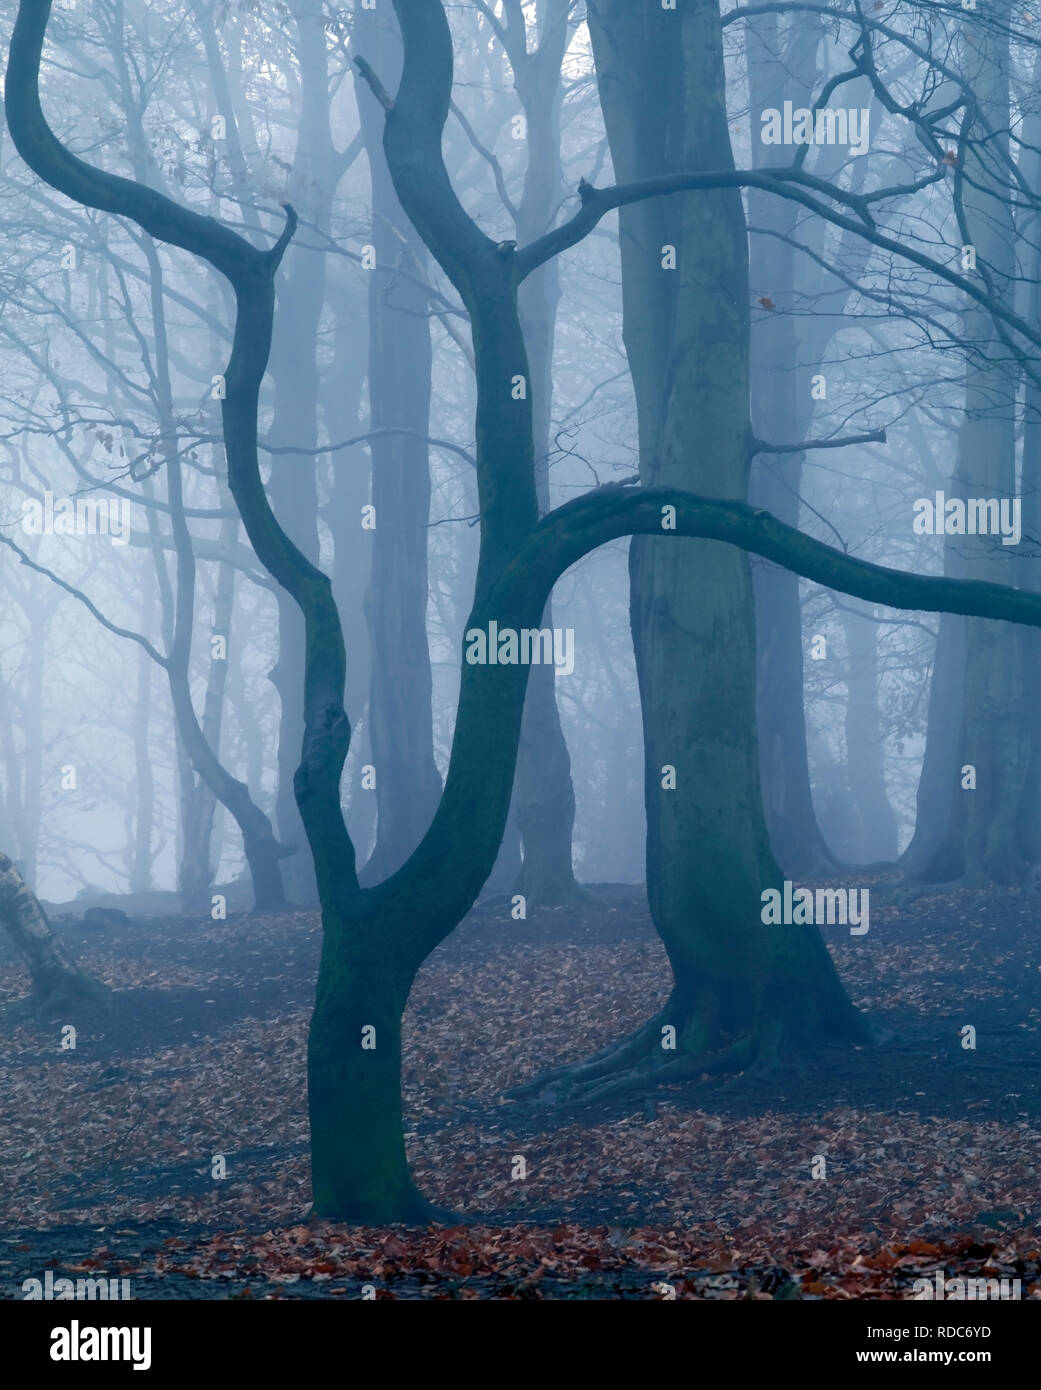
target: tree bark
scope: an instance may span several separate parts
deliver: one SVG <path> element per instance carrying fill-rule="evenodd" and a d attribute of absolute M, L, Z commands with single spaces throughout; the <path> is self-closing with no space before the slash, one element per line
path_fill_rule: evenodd
<path fill-rule="evenodd" d="M 107 987 L 78 969 L 52 931 L 43 909 L 8 856 L 0 854 L 0 921 L 25 960 L 32 979 L 32 999 L 40 1017 L 52 1018 L 73 1015 L 82 1010 L 92 1011 L 106 1008 L 110 992 Z"/>
<path fill-rule="evenodd" d="M 752 569 L 757 625 L 757 722 L 764 809 L 773 852 L 787 875 L 804 876 L 832 872 L 835 861 L 818 827 L 810 783 L 804 703 L 803 629 L 798 577 L 775 567 L 755 565 Z M 751 223 L 775 234 L 753 236 L 750 243 L 752 294 L 771 297 L 779 311 L 762 315 L 751 332 L 752 424 L 758 437 L 781 442 L 806 439 L 813 411 L 807 372 L 799 370 L 813 329 L 787 310 L 785 294 L 796 287 L 797 265 L 794 234 L 801 217 L 795 207 L 754 191 L 748 196 Z M 764 15 L 746 29 L 753 163 L 763 169 L 790 159 L 790 150 L 767 146 L 756 139 L 759 112 L 791 100 L 796 107 L 812 106 L 817 50 L 823 33 L 817 16 L 801 14 L 784 23 L 779 15 Z M 793 526 L 799 524 L 803 453 L 759 456 L 752 467 L 751 494 L 754 501 Z"/>
<path fill-rule="evenodd" d="M 138 676 L 134 710 L 134 753 L 135 757 L 133 841 L 130 869 L 130 890 L 132 894 L 146 894 L 152 890 L 152 840 L 155 796 L 149 737 L 151 706 L 152 663 L 145 651 L 138 652 Z M 154 606 L 154 591 L 148 586 L 142 604 L 142 630 L 147 631 L 151 623 Z"/>
<path fill-rule="evenodd" d="M 361 444 L 330 456 L 328 500 L 323 513 L 332 534 L 334 546 L 332 585 L 350 657 L 344 704 L 355 735 L 351 746 L 361 765 L 373 761 L 366 740 L 358 726 L 368 701 L 371 663 L 363 599 L 371 573 L 372 530 L 362 528 L 363 507 L 369 503 L 371 470 L 367 450 Z M 323 412 L 328 438 L 335 443 L 361 434 L 361 404 L 367 364 L 367 343 L 357 329 L 357 320 L 364 311 L 364 296 L 330 266 L 330 295 L 334 318 L 334 355 L 323 383 Z M 375 801 L 369 792 L 355 789 L 346 814 L 352 841 L 364 850 L 374 841 Z"/>
<path fill-rule="evenodd" d="M 313 565 L 318 559 L 317 445 L 320 378 L 317 356 L 326 285 L 326 255 L 312 251 L 289 248 L 279 295 L 279 316 L 272 343 L 271 376 L 274 387 L 274 411 L 270 435 L 279 444 L 300 449 L 273 455 L 269 488 L 272 504 L 287 535 Z M 300 113 L 297 140 L 289 182 L 292 197 L 304 216 L 325 231 L 340 174 L 331 134 L 329 98 L 330 88 L 323 7 L 319 0 L 291 0 L 300 88 Z M 317 888 L 292 785 L 304 730 L 303 692 L 298 675 L 304 661 L 305 635 L 303 616 L 291 597 L 281 588 L 277 595 L 279 615 L 279 655 L 270 675 L 280 702 L 275 818 L 280 839 L 289 851 L 281 866 L 288 899 L 300 905 L 317 905 Z"/>

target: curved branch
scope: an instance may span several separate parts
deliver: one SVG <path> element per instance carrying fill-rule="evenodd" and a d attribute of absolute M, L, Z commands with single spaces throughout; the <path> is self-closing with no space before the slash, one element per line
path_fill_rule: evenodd
<path fill-rule="evenodd" d="M 130 218 L 154 237 L 196 254 L 200 254 L 231 280 L 254 265 L 256 255 L 273 255 L 259 252 L 237 233 L 213 219 L 182 207 L 151 187 L 92 167 L 67 150 L 52 132 L 43 113 L 39 95 L 39 70 L 44 38 L 51 10 L 51 0 L 23 0 L 19 7 L 11 41 L 5 80 L 5 110 L 13 141 L 25 163 L 47 183 L 77 203 Z"/>
<path fill-rule="evenodd" d="M 471 276 L 476 259 L 494 252 L 494 244 L 463 208 L 445 168 L 442 151 L 442 136 L 450 108 L 453 79 L 453 50 L 450 29 L 440 0 L 394 0 L 403 40 L 404 58 L 398 92 L 385 117 L 384 146 L 398 200 L 469 309 L 473 299 Z M 355 59 L 361 73 L 368 78 L 372 69 Z"/>
<path fill-rule="evenodd" d="M 629 535 L 674 535 L 720 541 L 753 553 L 828 588 L 892 608 L 931 612 L 947 612 L 1041 627 L 1041 595 L 990 582 L 918 575 L 882 566 L 845 554 L 783 523 L 764 510 L 743 503 L 708 499 L 677 489 L 610 489 L 598 489 L 558 508 L 543 519 L 515 562 L 518 567 L 530 566 L 542 570 L 542 582 L 551 586 L 564 571 L 598 545 Z M 662 531 L 663 507 L 675 507 L 675 530 Z"/>
<path fill-rule="evenodd" d="M 824 179 L 795 168 L 788 167 L 768 170 L 730 170 L 683 172 L 597 189 L 582 179 L 579 184 L 580 209 L 571 219 L 517 251 L 514 261 L 515 280 L 519 283 L 546 261 L 584 239 L 608 212 L 650 198 L 685 192 L 747 187 L 776 192 L 832 219 L 835 215 L 826 213 L 824 207 L 805 190 L 812 190 L 857 212 L 860 222 L 852 224 L 857 231 L 872 227 L 863 195 L 851 194 L 837 188 Z"/>
<path fill-rule="evenodd" d="M 679 489 L 605 485 L 548 513 L 537 525 L 469 616 L 466 634 L 496 621 L 499 631 L 537 628 L 554 583 L 573 565 L 605 542 L 637 534 L 719 541 L 760 556 L 828 588 L 893 608 L 956 613 L 1041 627 L 1041 595 L 992 583 L 908 574 L 851 557 L 746 504 L 704 498 Z M 389 880 L 364 894 L 368 903 L 394 902 L 407 922 L 400 931 L 417 962 L 444 940 L 478 895 L 495 861 L 508 808 L 528 666 L 463 662 L 453 747 L 443 796 L 427 834 L 410 859 Z M 663 509 L 675 508 L 669 527 L 663 530 Z M 424 906 L 421 912 L 400 911 L 411 900 Z M 459 843 L 470 847 L 465 862 L 458 855 Z"/>
<path fill-rule="evenodd" d="M 230 228 L 184 208 L 150 187 L 96 169 L 67 151 L 47 125 L 39 99 L 39 67 L 52 0 L 21 0 L 11 41 L 5 97 L 8 122 L 15 145 L 24 160 L 42 179 L 80 204 L 130 218 L 151 235 L 202 258 L 227 277 L 235 293 L 236 317 L 222 410 L 229 485 L 253 548 L 263 565 L 297 602 L 305 616 L 305 735 L 294 787 L 320 876 L 323 871 L 348 896 L 357 889 L 354 851 L 342 815 L 338 786 L 351 734 L 343 705 L 346 665 L 342 630 L 329 579 L 294 546 L 274 516 L 259 473 L 257 416 L 261 383 L 269 360 L 274 310 L 274 276 L 299 221 L 293 208 L 285 203 L 286 223 L 275 245 L 263 252 Z"/>

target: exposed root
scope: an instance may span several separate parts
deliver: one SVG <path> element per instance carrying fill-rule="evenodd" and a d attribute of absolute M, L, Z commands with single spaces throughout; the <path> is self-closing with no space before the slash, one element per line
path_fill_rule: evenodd
<path fill-rule="evenodd" d="M 468 1224 L 468 1219 L 465 1214 L 427 1202 L 427 1225 L 434 1224 L 448 1226 L 454 1226 Z"/>
<path fill-rule="evenodd" d="M 448 1226 L 465 1224 L 465 1217 L 456 1211 L 442 1207 L 430 1202 L 417 1190 L 408 1204 L 407 1209 L 400 1219 L 400 1223 L 412 1227 L 427 1227 L 434 1224 Z"/>
<path fill-rule="evenodd" d="M 758 1041 L 749 1035 L 720 1050 L 674 1055 L 664 1053 L 653 1039 L 660 1038 L 659 1022 L 656 1017 L 627 1039 L 611 1045 L 584 1062 L 556 1068 L 508 1092 L 510 1098 L 536 1097 L 545 1105 L 583 1105 L 630 1093 L 649 1093 L 661 1086 L 726 1071 L 743 1071 L 754 1059 L 758 1050 Z"/>
<path fill-rule="evenodd" d="M 887 1046 L 900 1040 L 900 1034 L 894 1028 L 875 1019 L 867 1018 L 865 1022 L 868 1030 L 868 1045 L 875 1047 Z"/>
<path fill-rule="evenodd" d="M 631 1060 L 646 1056 L 649 1037 L 659 1031 L 659 1015 L 629 1036 L 614 1042 L 601 1049 L 583 1062 L 558 1066 L 540 1074 L 531 1080 L 511 1088 L 505 1094 L 508 1099 L 520 1099 L 539 1095 L 549 1104 L 553 1104 L 558 1091 L 570 1092 L 576 1086 L 592 1082 L 605 1075 L 627 1067 Z"/>
<path fill-rule="evenodd" d="M 782 1054 L 780 1049 L 759 1047 L 748 1066 L 728 1079 L 723 1086 L 723 1090 L 730 1093 L 752 1087 L 768 1085 L 773 1086 L 781 1074 L 801 1078 L 805 1076 L 807 1069 L 804 1061 L 797 1051 L 792 1050 Z"/>
<path fill-rule="evenodd" d="M 661 1051 L 660 1026 L 664 1011 L 628 1038 L 612 1044 L 581 1063 L 557 1067 L 507 1092 L 509 1099 L 533 1098 L 545 1106 L 583 1106 L 626 1095 L 652 1095 L 659 1087 L 731 1072 L 724 1089 L 735 1090 L 749 1084 L 773 1083 L 779 1075 L 806 1075 L 807 1043 L 780 1019 L 771 1021 L 723 1046 L 673 1054 Z M 845 1045 L 883 1045 L 895 1039 L 893 1030 L 862 1017 L 863 1033 L 850 1037 Z M 838 1038 L 830 1040 L 835 1047 L 844 1045 Z"/>
<path fill-rule="evenodd" d="M 695 1055 L 682 1055 L 662 1061 L 651 1058 L 622 1072 L 574 1086 L 567 1094 L 566 1101 L 572 1104 L 587 1104 L 627 1094 L 651 1092 L 661 1086 L 723 1071 L 742 1070 L 754 1052 L 754 1042 L 750 1037 L 718 1052 Z"/>

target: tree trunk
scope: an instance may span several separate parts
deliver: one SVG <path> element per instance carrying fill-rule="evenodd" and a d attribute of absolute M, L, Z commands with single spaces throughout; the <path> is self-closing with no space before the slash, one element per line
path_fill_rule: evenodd
<path fill-rule="evenodd" d="M 810 784 L 804 705 L 803 630 L 798 576 L 759 562 L 752 567 L 758 649 L 757 720 L 764 808 L 773 852 L 787 875 L 804 876 L 832 872 L 835 863 L 818 825 Z M 802 220 L 794 206 L 754 190 L 749 193 L 750 221 L 764 232 L 750 240 L 752 295 L 770 297 L 779 310 L 760 315 L 751 333 L 752 424 L 759 439 L 784 443 L 806 439 L 813 413 L 808 371 L 797 368 L 807 358 L 806 323 L 789 310 L 788 293 L 796 288 L 798 266 L 794 232 Z M 811 106 L 821 28 L 815 16 L 800 14 L 784 27 L 778 15 L 765 15 L 746 27 L 753 164 L 764 169 L 791 159 L 787 148 L 766 146 L 757 137 L 759 112 L 791 100 L 796 107 Z M 761 455 L 752 466 L 751 500 L 793 526 L 799 524 L 801 483 L 805 454 Z"/>
<path fill-rule="evenodd" d="M 41 821 L 41 790 L 43 783 L 42 767 L 44 752 L 43 723 L 45 658 L 50 649 L 49 636 L 50 614 L 45 609 L 33 623 L 27 676 L 23 726 L 25 745 L 23 795 L 20 821 L 21 869 L 28 882 L 36 882 Z"/>
<path fill-rule="evenodd" d="M 372 201 L 371 243 L 375 250 L 376 268 L 369 271 L 369 394 L 371 427 L 375 430 L 404 430 L 371 439 L 372 501 L 375 511 L 371 581 L 365 604 L 371 656 L 369 733 L 378 813 L 376 845 L 362 873 L 362 883 L 377 883 L 396 871 L 420 842 L 433 817 L 442 787 L 433 754 L 432 683 L 426 623 L 428 592 L 427 566 L 430 484 L 428 435 L 432 368 L 426 250 L 398 203 L 382 148 L 382 108 L 364 84 L 359 84 L 358 103 L 371 175 Z M 401 44 L 391 21 L 372 12 L 358 11 L 356 40 L 387 80 L 395 83 L 401 66 Z"/>
<path fill-rule="evenodd" d="M 413 1184 L 405 1154 L 401 1094 L 401 1021 L 412 977 L 398 974 L 386 960 L 366 959 L 351 949 L 349 933 L 327 913 L 323 917 L 323 954 L 308 1045 L 308 1097 L 312 1142 L 313 1199 L 315 1212 L 367 1224 L 429 1219 L 430 1208 Z"/>
<path fill-rule="evenodd" d="M 1005 625 L 945 616 L 939 628 L 930 696 L 926 754 L 920 782 L 915 833 L 901 864 L 915 881 L 941 882 L 959 878 L 972 885 L 1021 883 L 1026 869 L 1019 820 L 1029 756 L 1032 699 L 1024 687 L 1022 638 Z M 1009 42 L 1007 32 L 976 25 L 974 46 L 961 51 L 979 109 L 997 135 L 983 139 L 982 159 L 971 139 L 966 143 L 965 219 L 977 256 L 999 299 L 1011 299 L 1016 274 L 1015 235 L 1007 175 L 1009 112 Z M 1017 383 L 990 315 L 974 306 L 963 314 L 963 339 L 973 347 L 966 366 L 965 409 L 959 431 L 956 466 L 947 497 L 1011 499 L 1016 495 L 1015 399 Z M 944 574 L 1008 584 L 1013 580 L 1010 551 L 997 535 L 945 537 Z M 967 787 L 967 768 L 973 768 L 975 788 Z"/>
<path fill-rule="evenodd" d="M 317 354 L 326 283 L 326 255 L 290 247 L 280 292 L 278 321 L 272 344 L 271 367 L 275 404 L 270 436 L 280 446 L 301 451 L 273 454 L 269 491 L 273 506 L 287 535 L 312 563 L 318 563 L 317 443 L 320 384 Z M 298 677 L 305 658 L 304 618 L 290 596 L 280 589 L 277 595 L 279 615 L 279 656 L 270 676 L 280 700 L 275 820 L 282 843 L 289 849 L 281 870 L 288 900 L 303 905 L 317 905 L 317 888 L 292 785 L 304 731 L 303 691 Z M 322 6 L 318 0 L 294 0 L 291 4 L 300 77 L 300 118 L 289 188 L 296 206 L 323 231 L 326 227 L 337 180 L 330 129 L 328 64 Z"/>
<path fill-rule="evenodd" d="M 878 626 L 871 613 L 856 612 L 844 606 L 840 611 L 847 644 L 845 741 L 848 786 L 859 815 L 861 828 L 859 856 L 863 862 L 895 861 L 898 850 L 897 820 L 887 794 L 878 701 Z"/>
<path fill-rule="evenodd" d="M 362 444 L 330 455 L 328 501 L 323 512 L 335 542 L 332 576 L 333 593 L 343 622 L 345 645 L 350 654 L 344 705 L 354 733 L 352 751 L 361 766 L 373 760 L 359 724 L 367 703 L 371 677 L 369 643 L 363 601 L 372 568 L 372 530 L 362 528 L 363 507 L 370 502 L 370 465 L 367 451 Z M 367 342 L 356 326 L 365 311 L 365 297 L 346 276 L 330 266 L 330 295 L 334 318 L 333 359 L 323 386 L 323 412 L 329 440 L 334 444 L 361 434 L 361 404 L 366 372 Z M 355 789 L 346 815 L 353 843 L 364 848 L 373 842 L 376 810 L 373 794 Z"/>
<path fill-rule="evenodd" d="M 135 797 L 133 824 L 134 837 L 131 862 L 130 889 L 132 894 L 146 894 L 152 890 L 152 838 L 154 814 L 154 781 L 149 740 L 151 710 L 152 660 L 143 650 L 138 655 L 138 677 L 134 711 Z M 149 632 L 154 605 L 154 590 L 148 585 L 143 601 L 142 612 L 142 632 Z"/>
<path fill-rule="evenodd" d="M 1031 373 L 1025 381 L 1021 484 L 1023 537 L 1027 539 L 1015 570 L 1017 583 L 1034 591 L 1041 590 L 1041 554 L 1037 540 L 1041 537 L 1041 389 Z M 1041 701 L 1028 699 L 1027 715 L 1030 743 L 1019 818 L 1021 852 L 1030 867 L 1029 887 L 1036 893 L 1041 862 Z M 1021 253 L 1025 261 L 1024 271 L 1029 286 L 1024 295 L 1024 313 L 1031 323 L 1041 323 L 1041 247 L 1038 242 L 1041 217 L 1025 215 L 1019 229 L 1021 245 L 1033 250 Z M 1037 187 L 1041 174 L 1041 114 L 1032 111 L 1024 121 L 1024 168 L 1030 187 Z M 1028 693 L 1041 689 L 1041 640 L 1036 632 L 1019 628 L 1024 689 Z M 1035 55 L 1034 79 L 1041 75 L 1041 55 Z"/>
<path fill-rule="evenodd" d="M 0 921 L 27 963 L 32 980 L 34 1005 L 41 1017 L 54 1018 L 74 1014 L 81 1009 L 96 1010 L 106 1007 L 110 992 L 107 987 L 80 971 L 74 964 L 53 932 L 39 903 L 9 858 L 0 853 Z"/>
<path fill-rule="evenodd" d="M 212 790 L 200 779 L 195 786 L 191 820 L 186 829 L 186 851 L 181 885 L 182 909 L 190 914 L 210 911 L 214 871 L 213 828 L 218 801 Z M 235 569 L 230 560 L 219 562 L 214 608 L 212 633 L 225 639 L 225 656 L 221 659 L 210 656 L 201 726 L 204 738 L 219 760 L 224 708 L 228 682 L 228 669 L 232 656 L 232 626 L 235 586 Z M 222 518 L 219 545 L 221 551 L 230 557 L 237 545 L 240 525 L 237 513 Z M 231 509 L 231 499 L 223 485 L 220 489 L 222 506 Z"/>
<path fill-rule="evenodd" d="M 751 583 L 746 556 L 712 544 L 671 547 L 637 536 L 630 551 L 631 615 L 644 724 L 648 894 L 652 918 L 669 954 L 675 985 L 665 1012 L 615 1055 L 608 1074 L 575 1070 L 575 1082 L 591 1083 L 598 1093 L 704 1066 L 712 1054 L 738 1063 L 767 1062 L 819 1035 L 863 1041 L 868 1031 L 849 1004 L 817 929 L 765 930 L 760 918 L 761 889 L 779 886 L 783 877 L 771 852 L 762 807 L 755 723 L 756 649 Z M 626 346 L 636 390 L 641 440 L 641 479 L 646 486 L 675 485 L 709 496 L 744 498 L 749 468 L 747 247 L 740 198 L 735 192 L 708 192 L 622 210 L 620 214 Z M 594 0 L 588 10 L 601 95 L 617 178 L 625 182 L 679 169 L 730 168 L 718 6 L 699 0 L 682 17 L 609 0 Z M 677 1026 L 678 1053 L 662 1052 L 660 1023 Z M 662 269 L 669 246 L 675 248 L 677 270 Z"/>
<path fill-rule="evenodd" d="M 526 898 L 527 908 L 573 903 L 587 898 L 575 881 L 573 862 L 575 803 L 570 758 L 557 707 L 554 666 L 540 665 L 530 671 L 515 780 L 513 809 L 524 855 L 513 890 Z M 506 7 L 508 51 L 527 125 L 527 163 L 523 191 L 516 218 L 517 241 L 524 246 L 549 230 L 563 196 L 560 160 L 561 67 L 568 35 L 569 0 L 539 0 L 539 48 L 529 53 L 526 24 L 519 8 Z M 549 469 L 553 387 L 553 355 L 560 290 L 557 262 L 552 260 L 534 272 L 519 289 L 518 304 L 527 353 L 533 405 L 536 491 L 541 515 L 550 509 Z M 552 600 L 540 619 L 542 627 L 553 627 Z"/>

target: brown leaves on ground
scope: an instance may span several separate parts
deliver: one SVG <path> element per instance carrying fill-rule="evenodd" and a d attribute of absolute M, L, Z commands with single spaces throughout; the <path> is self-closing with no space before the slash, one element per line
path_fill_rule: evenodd
<path fill-rule="evenodd" d="M 937 1277 L 1018 1279 L 1021 1298 L 1041 1298 L 1040 1251 L 1029 1242 L 980 1245 L 967 1238 L 939 1243 L 916 1241 L 879 1245 L 857 1236 L 843 1236 L 823 1246 L 771 1246 L 725 1240 L 706 1241 L 698 1234 L 672 1227 L 588 1227 L 568 1222 L 552 1227 L 432 1226 L 425 1230 L 349 1228 L 326 1222 L 313 1222 L 260 1233 L 227 1231 L 192 1244 L 175 1236 L 135 1264 L 121 1264 L 118 1271 L 133 1278 L 180 1278 L 211 1282 L 215 1296 L 278 1298 L 310 1296 L 415 1299 L 554 1299 L 579 1297 L 708 1300 L 836 1299 L 903 1300 L 924 1292 L 914 1281 L 924 1279 L 934 1291 Z M 106 1246 L 93 1258 L 61 1267 L 63 1273 L 106 1267 L 114 1252 Z"/>
<path fill-rule="evenodd" d="M 651 1284 L 671 1281 L 680 1297 L 795 1297 L 892 1297 L 904 1297 L 914 1278 L 941 1268 L 985 1274 L 988 1260 L 1034 1287 L 1041 1202 L 1041 1085 L 1037 1054 L 1041 957 L 1032 901 L 1013 895 L 939 895 L 906 912 L 873 904 L 871 933 L 860 939 L 824 932 L 852 997 L 907 1033 L 898 1047 L 812 1059 L 808 1078 L 785 1073 L 763 1087 L 726 1091 L 724 1077 L 577 1112 L 501 1102 L 508 1086 L 632 1032 L 663 1003 L 669 984 L 664 954 L 639 901 L 614 895 L 582 915 L 552 912 L 515 924 L 501 910 L 478 913 L 423 967 L 406 1017 L 404 1070 L 408 1150 L 418 1184 L 429 1198 L 474 1222 L 454 1230 L 360 1232 L 304 1223 L 309 1207 L 305 1078 L 306 1029 L 319 941 L 317 921 L 307 913 L 215 924 L 163 922 L 83 945 L 81 964 L 125 991 L 120 1023 L 80 1035 L 75 1053 L 60 1052 L 59 1033 L 1 1014 L 0 1202 L 7 1228 L 101 1227 L 141 1278 L 188 1277 L 260 1297 L 321 1287 L 350 1297 L 369 1281 L 382 1297 L 559 1297 L 578 1281 L 602 1291 L 588 1296 L 662 1297 Z M 139 1242 L 110 1235 L 127 1223 L 181 1223 L 185 1242 L 141 1259 Z M 979 1051 L 964 1052 L 959 1032 L 966 1021 L 979 1029 Z M 217 1154 L 226 1158 L 226 1179 L 211 1176 Z M 525 1179 L 513 1180 L 516 1157 L 525 1159 Z M 817 1158 L 825 1159 L 826 1177 L 811 1176 Z"/>

